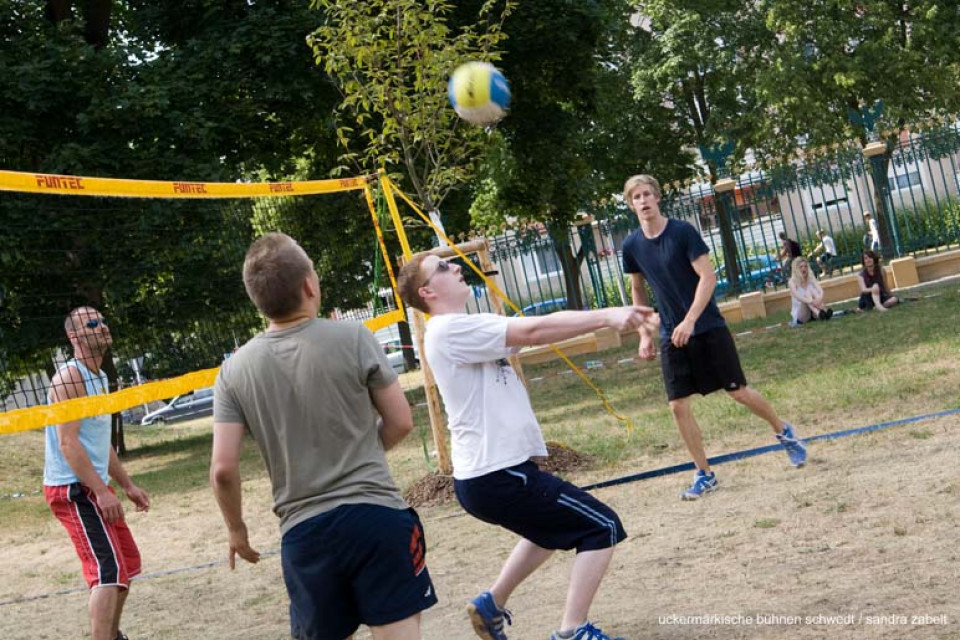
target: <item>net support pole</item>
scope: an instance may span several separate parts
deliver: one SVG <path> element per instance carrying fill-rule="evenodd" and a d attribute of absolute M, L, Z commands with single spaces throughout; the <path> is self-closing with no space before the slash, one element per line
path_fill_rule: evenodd
<path fill-rule="evenodd" d="M 438 467 L 441 474 L 446 475 L 452 475 L 452 466 L 446 432 L 447 425 L 434 375 L 426 357 L 426 352 L 424 346 L 425 322 L 423 313 L 415 309 L 412 312 L 415 337 L 420 355 L 421 368 L 424 378 L 423 382 L 431 428 L 438 459 Z"/>

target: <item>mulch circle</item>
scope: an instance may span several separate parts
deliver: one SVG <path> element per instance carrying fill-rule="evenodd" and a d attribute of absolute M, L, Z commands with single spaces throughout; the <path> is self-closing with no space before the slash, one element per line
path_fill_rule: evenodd
<path fill-rule="evenodd" d="M 405 500 L 413 507 L 436 506 L 455 501 L 453 486 L 453 477 L 432 473 L 419 480 L 406 491 L 404 495 Z M 591 461 L 591 456 L 579 453 L 567 446 L 556 442 L 547 442 L 548 456 L 532 458 L 542 471 L 555 474 L 563 474 L 587 466 Z"/>

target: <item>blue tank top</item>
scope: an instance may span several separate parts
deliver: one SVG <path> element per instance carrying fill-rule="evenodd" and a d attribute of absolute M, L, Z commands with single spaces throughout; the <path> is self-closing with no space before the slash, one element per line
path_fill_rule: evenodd
<path fill-rule="evenodd" d="M 109 414 L 82 419 L 79 434 L 79 441 L 84 448 L 94 468 L 106 484 L 109 480 L 108 473 L 111 440 L 111 418 Z M 57 429 L 54 425 L 46 427 L 44 478 L 44 485 L 57 486 L 81 482 L 61 453 Z M 92 396 L 106 394 L 108 389 L 108 380 L 102 369 L 97 376 L 76 359 L 70 359 L 60 370 L 61 374 L 67 366 L 76 368 L 83 376 L 87 396 Z"/>

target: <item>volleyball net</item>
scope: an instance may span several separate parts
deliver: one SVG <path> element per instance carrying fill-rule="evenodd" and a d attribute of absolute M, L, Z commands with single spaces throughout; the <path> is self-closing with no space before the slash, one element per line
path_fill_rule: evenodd
<path fill-rule="evenodd" d="M 0 171 L 0 434 L 28 430 L 94 415 L 126 411 L 212 385 L 219 365 L 238 347 L 266 326 L 247 297 L 242 282 L 243 257 L 253 238 L 272 230 L 293 235 L 314 261 L 321 278 L 325 316 L 361 320 L 374 332 L 404 320 L 403 306 L 397 294 L 391 255 L 411 254 L 388 180 L 372 176 L 301 182 L 226 183 L 142 181 Z M 102 366 L 110 381 L 110 394 L 46 404 L 49 383 L 59 366 L 73 355 L 63 327 L 68 312 L 79 306 L 95 306 L 106 318 L 115 341 Z"/>

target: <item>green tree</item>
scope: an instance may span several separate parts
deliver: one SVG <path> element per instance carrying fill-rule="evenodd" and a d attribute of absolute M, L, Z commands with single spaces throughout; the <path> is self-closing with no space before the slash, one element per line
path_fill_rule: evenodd
<path fill-rule="evenodd" d="M 875 210 L 882 212 L 889 197 L 887 175 L 891 154 L 904 127 L 933 118 L 955 117 L 960 109 L 960 57 L 957 52 L 960 17 L 956 3 L 939 0 L 904 2 L 869 0 L 852 4 L 835 0 L 765 0 L 761 5 L 768 29 L 777 35 L 774 43 L 759 60 L 755 94 L 764 107 L 756 141 L 758 148 L 771 154 L 792 154 L 799 140 L 816 147 L 856 139 L 865 147 L 871 139 L 871 115 L 876 105 L 883 103 L 882 117 L 874 124 L 877 136 L 883 135 L 887 150 L 873 166 Z M 876 215 L 885 250 L 892 248 L 887 216 Z"/>
<path fill-rule="evenodd" d="M 317 63 L 333 78 L 343 97 L 336 111 L 338 123 L 337 134 L 343 149 L 341 171 L 375 172 L 382 167 L 393 173 L 401 171 L 400 184 L 409 184 L 427 211 L 437 211 L 447 194 L 472 176 L 477 159 L 488 143 L 483 130 L 459 120 L 449 105 L 446 93 L 446 80 L 457 65 L 472 59 L 496 61 L 499 56 L 497 48 L 503 37 L 501 24 L 511 11 L 510 2 L 487 0 L 481 4 L 473 22 L 456 29 L 448 24 L 454 5 L 443 0 L 373 0 L 365 3 L 345 0 L 313 0 L 312 5 L 325 11 L 325 22 L 309 38 Z"/>
<path fill-rule="evenodd" d="M 507 35 L 502 66 L 515 91 L 510 115 L 498 126 L 498 145 L 488 158 L 472 211 L 475 226 L 487 229 L 527 229 L 541 222 L 552 237 L 563 272 L 569 308 L 582 308 L 584 303 L 579 280 L 580 266 L 585 257 L 583 249 L 575 254 L 567 231 L 580 214 L 597 211 L 599 203 L 620 192 L 626 176 L 644 171 L 671 178 L 689 176 L 690 155 L 683 152 L 676 130 L 667 119 L 668 112 L 660 103 L 642 104 L 632 97 L 628 64 L 630 57 L 630 5 L 616 0 L 572 4 L 565 2 L 521 3 L 504 26 Z"/>
<path fill-rule="evenodd" d="M 733 151 L 729 163 L 736 166 L 756 141 L 758 101 L 750 88 L 754 81 L 758 56 L 762 55 L 771 38 L 755 3 L 738 0 L 653 0 L 644 4 L 634 19 L 635 24 L 632 63 L 635 94 L 639 103 L 649 108 L 658 105 L 669 110 L 673 125 L 684 146 L 703 150 L 726 147 Z M 739 280 L 737 252 L 732 217 L 724 198 L 717 198 L 717 220 L 721 235 L 728 282 L 736 287 Z M 702 158 L 708 168 L 711 183 L 725 176 L 709 153 Z"/>
<path fill-rule="evenodd" d="M 58 11 L 22 1 L 0 0 L 0 164 L 4 169 L 132 178 L 230 181 L 249 178 L 326 177 L 338 154 L 331 112 L 340 97 L 314 63 L 304 39 L 323 16 L 294 0 L 236 3 L 225 0 L 149 3 L 136 0 L 83 4 L 110 11 L 79 11 L 68 2 L 56 3 Z M 259 325 L 238 279 L 243 253 L 253 234 L 251 204 L 171 203 L 167 201 L 113 201 L 0 197 L 0 265 L 0 327 L 3 331 L 3 367 L 10 378 L 49 362 L 53 347 L 65 346 L 60 321 L 71 307 L 82 304 L 100 305 L 116 321 L 120 355 L 154 354 L 154 375 L 168 375 L 212 364 Z M 318 262 L 338 277 L 324 279 L 324 302 L 330 308 L 368 299 L 369 216 L 360 197 L 306 198 L 310 206 L 277 206 L 273 228 L 296 228 Z"/>

